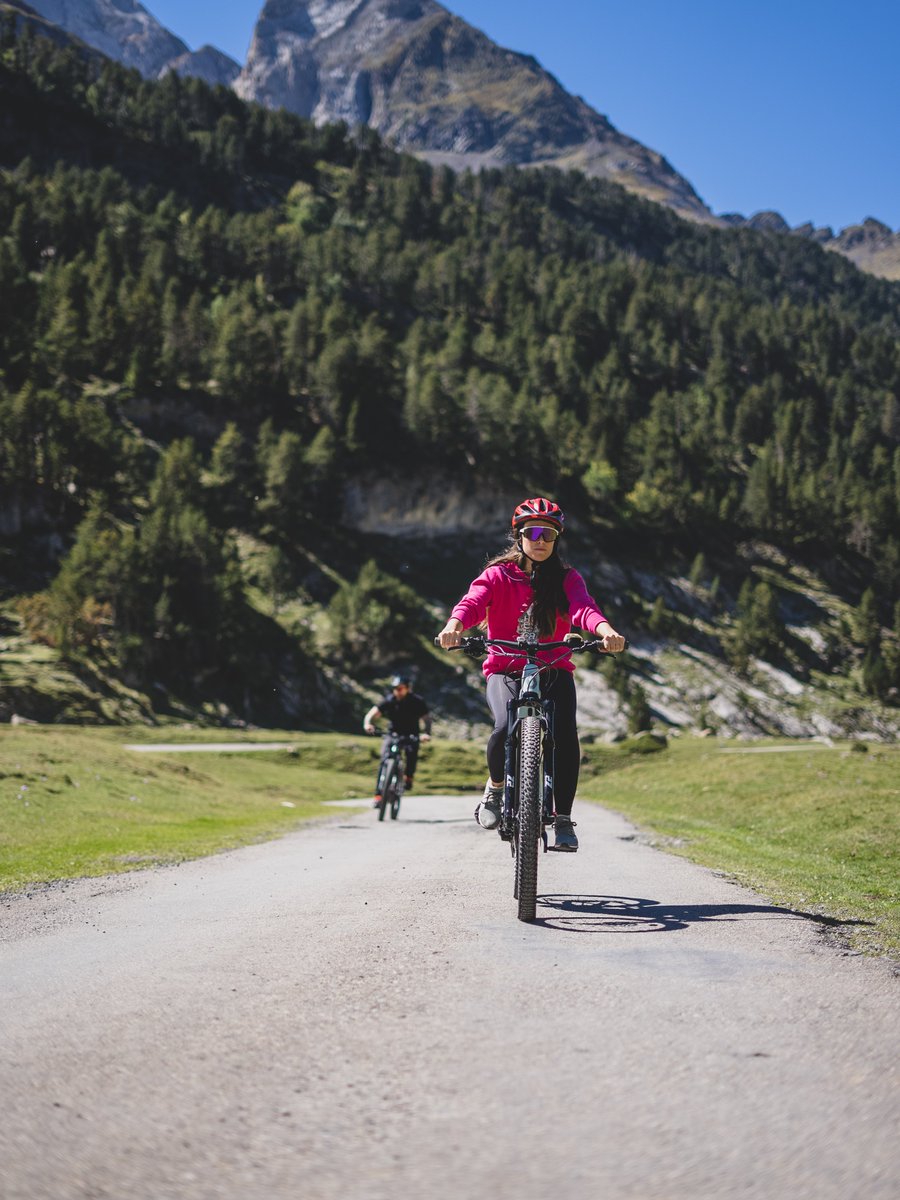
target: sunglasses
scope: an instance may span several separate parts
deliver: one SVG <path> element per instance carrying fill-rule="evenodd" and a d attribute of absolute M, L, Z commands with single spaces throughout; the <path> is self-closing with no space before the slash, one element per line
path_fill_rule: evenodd
<path fill-rule="evenodd" d="M 527 526 L 522 531 L 522 535 L 530 541 L 535 542 L 542 540 L 549 543 L 553 543 L 559 537 L 559 530 L 552 527 L 532 526 Z"/>

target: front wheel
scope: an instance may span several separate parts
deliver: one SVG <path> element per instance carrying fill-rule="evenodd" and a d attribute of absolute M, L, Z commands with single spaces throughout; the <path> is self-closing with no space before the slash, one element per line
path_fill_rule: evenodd
<path fill-rule="evenodd" d="M 397 770 L 395 762 L 388 762 L 384 768 L 381 783 L 381 798 L 378 808 L 378 821 L 383 821 L 386 813 L 391 806 L 391 798 L 397 788 Z"/>
<path fill-rule="evenodd" d="M 542 829 L 541 816 L 541 727 L 538 717 L 526 717 L 521 722 L 519 732 L 518 777 L 518 809 L 516 827 L 516 869 L 515 892 L 518 902 L 518 920 L 533 923 L 536 912 L 538 849 Z"/>
<path fill-rule="evenodd" d="M 399 813 L 401 796 L 399 781 L 395 772 L 395 776 L 390 794 L 390 811 L 392 820 L 396 820 Z"/>

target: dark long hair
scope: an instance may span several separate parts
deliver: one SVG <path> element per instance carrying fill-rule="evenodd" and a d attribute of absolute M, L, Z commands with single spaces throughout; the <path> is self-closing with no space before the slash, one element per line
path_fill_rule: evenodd
<path fill-rule="evenodd" d="M 533 562 L 530 577 L 534 593 L 533 616 L 539 635 L 549 638 L 554 633 L 558 616 L 569 612 L 569 603 L 563 583 L 571 567 L 561 555 L 559 540 L 556 540 L 552 554 L 541 564 Z M 510 547 L 488 561 L 487 566 L 511 562 L 527 572 L 527 557 L 522 550 L 518 535 L 510 534 Z"/>

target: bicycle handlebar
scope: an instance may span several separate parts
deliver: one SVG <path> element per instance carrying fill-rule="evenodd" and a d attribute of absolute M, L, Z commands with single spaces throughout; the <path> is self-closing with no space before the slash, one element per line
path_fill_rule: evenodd
<path fill-rule="evenodd" d="M 380 736 L 388 736 L 403 740 L 414 740 L 418 741 L 423 735 L 419 733 L 401 734 L 394 731 L 386 730 L 380 734 Z M 366 730 L 367 736 L 379 736 L 378 728 L 374 728 L 370 735 Z M 427 734 L 423 736 L 431 736 Z"/>
<path fill-rule="evenodd" d="M 562 641 L 536 643 L 519 639 L 509 640 L 489 638 L 484 635 L 474 635 L 462 638 L 459 645 L 454 647 L 447 647 L 448 652 L 458 648 L 473 657 L 492 647 L 508 650 L 513 653 L 528 656 L 537 652 L 564 649 L 576 654 L 591 651 L 601 655 L 614 656 L 617 652 L 609 651 L 602 647 L 602 639 L 584 639 L 580 634 L 570 633 Z M 440 636 L 436 636 L 433 643 L 440 648 Z M 626 639 L 624 649 L 628 649 L 629 643 Z"/>

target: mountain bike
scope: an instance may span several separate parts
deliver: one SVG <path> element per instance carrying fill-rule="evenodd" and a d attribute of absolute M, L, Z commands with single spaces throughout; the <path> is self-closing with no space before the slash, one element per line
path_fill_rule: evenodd
<path fill-rule="evenodd" d="M 388 745 L 380 765 L 376 792 L 381 798 L 377 808 L 379 821 L 383 821 L 386 813 L 390 812 L 391 819 L 397 819 L 404 787 L 403 757 L 408 746 L 418 745 L 419 735 L 390 733 Z"/>
<path fill-rule="evenodd" d="M 554 702 L 541 694 L 541 673 L 554 665 L 538 661 L 538 653 L 558 650 L 575 654 L 590 652 L 606 655 L 601 639 L 587 639 L 573 632 L 561 641 L 540 643 L 536 633 L 527 630 L 516 640 L 493 639 L 480 634 L 462 638 L 459 648 L 470 657 L 479 658 L 493 646 L 525 658 L 519 677 L 517 695 L 508 701 L 505 750 L 504 791 L 498 831 L 502 840 L 509 842 L 515 863 L 514 896 L 518 903 L 518 920 L 533 923 L 536 913 L 538 862 L 538 848 L 542 843 L 544 852 L 549 849 L 546 827 L 553 824 L 555 817 L 554 784 Z"/>

